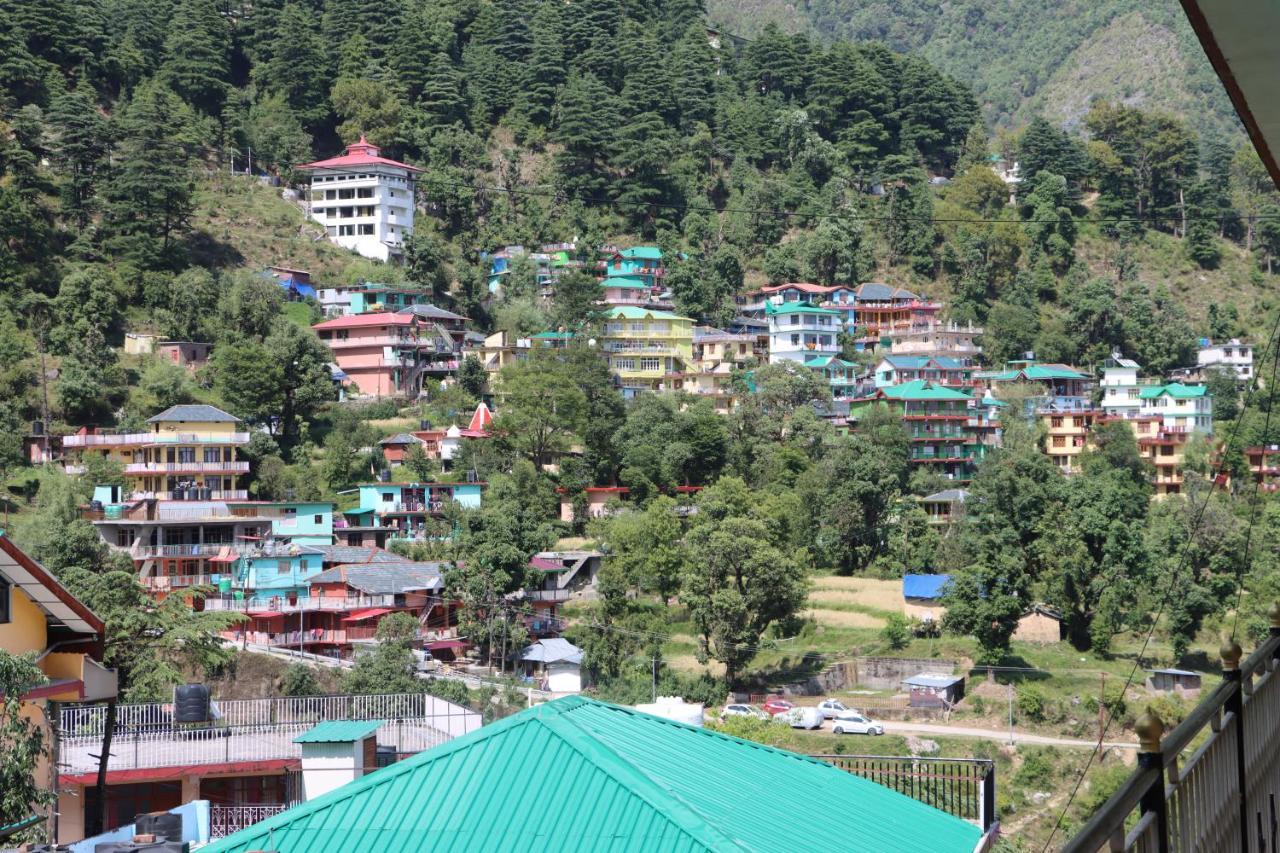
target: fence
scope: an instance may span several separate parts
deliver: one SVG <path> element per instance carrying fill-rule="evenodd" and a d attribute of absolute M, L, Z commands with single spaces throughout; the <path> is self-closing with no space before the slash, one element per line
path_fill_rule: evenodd
<path fill-rule="evenodd" d="M 284 804 L 222 805 L 214 804 L 210 806 L 210 840 L 220 839 L 282 812 L 288 807 Z"/>
<path fill-rule="evenodd" d="M 390 694 L 386 695 L 344 695 L 233 700 L 212 703 L 217 722 L 192 726 L 175 722 L 171 703 L 118 705 L 108 770 L 120 770 L 300 757 L 300 748 L 292 739 L 322 720 L 387 720 L 378 731 L 378 742 L 402 752 L 422 751 L 480 727 L 482 721 L 480 713 L 426 694 Z M 63 706 L 60 717 L 59 767 L 63 773 L 88 773 L 97 771 L 106 718 L 105 706 Z"/>
<path fill-rule="evenodd" d="M 1276 799 L 1280 786 L 1280 607 L 1273 606 L 1271 635 L 1243 664 L 1238 644 L 1223 647 L 1224 682 L 1208 696 L 1166 737 L 1160 719 L 1148 712 L 1136 725 L 1140 741 L 1139 767 L 1063 849 L 1072 853 L 1091 853 L 1104 849 L 1112 851 L 1275 850 L 1278 834 Z"/>
<path fill-rule="evenodd" d="M 908 756 L 883 756 L 822 754 L 813 756 L 830 763 L 841 769 L 875 782 L 959 818 L 977 823 L 987 833 L 996 819 L 995 763 L 988 759 L 934 758 Z"/>

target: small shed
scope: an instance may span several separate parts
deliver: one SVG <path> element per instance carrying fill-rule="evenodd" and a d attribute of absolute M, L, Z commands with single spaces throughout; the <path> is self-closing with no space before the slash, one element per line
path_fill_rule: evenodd
<path fill-rule="evenodd" d="M 1197 695 L 1201 689 L 1202 683 L 1201 674 L 1195 672 L 1172 668 L 1148 670 L 1147 688 L 1154 692 L 1183 694 L 1188 695 Z"/>
<path fill-rule="evenodd" d="M 155 344 L 153 352 L 161 358 L 189 370 L 196 370 L 208 363 L 213 345 L 209 343 L 182 341 L 160 341 Z"/>
<path fill-rule="evenodd" d="M 563 638 L 545 638 L 532 644 L 524 649 L 521 656 L 526 676 L 539 678 L 545 689 L 553 693 L 577 693 L 581 691 L 581 681 L 580 668 L 583 655 L 582 650 Z"/>
<path fill-rule="evenodd" d="M 293 738 L 293 743 L 300 745 L 301 765 L 302 799 L 311 800 L 353 781 L 377 769 L 377 754 L 376 731 L 386 723 L 381 720 L 326 720 Z"/>
<path fill-rule="evenodd" d="M 378 443 L 383 453 L 384 459 L 391 464 L 402 464 L 408 456 L 410 447 L 416 444 L 425 449 L 424 442 L 416 436 L 408 433 L 401 433 L 382 439 Z"/>
<path fill-rule="evenodd" d="M 909 694 L 909 707 L 918 708 L 939 708 L 950 707 L 963 698 L 965 682 L 963 676 L 932 673 L 922 673 L 902 681 Z"/>
<path fill-rule="evenodd" d="M 1042 604 L 1034 604 L 1019 620 L 1013 639 L 1019 641 L 1040 644 L 1056 643 L 1063 639 L 1065 626 L 1060 613 Z"/>
<path fill-rule="evenodd" d="M 946 588 L 951 579 L 950 575 L 906 574 L 903 578 L 903 613 L 909 618 L 915 618 L 925 623 L 932 623 L 940 621 L 946 609 L 940 604 Z"/>

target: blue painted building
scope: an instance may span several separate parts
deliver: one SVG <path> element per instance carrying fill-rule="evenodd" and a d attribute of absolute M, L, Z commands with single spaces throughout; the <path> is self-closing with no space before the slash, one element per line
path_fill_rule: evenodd
<path fill-rule="evenodd" d="M 387 540 L 404 539 L 409 540 L 431 538 L 439 535 L 440 525 L 450 508 L 474 509 L 480 507 L 483 482 L 453 483 L 385 483 L 364 483 L 359 485 L 359 507 L 345 511 L 336 529 L 338 537 L 344 544 L 385 546 Z"/>

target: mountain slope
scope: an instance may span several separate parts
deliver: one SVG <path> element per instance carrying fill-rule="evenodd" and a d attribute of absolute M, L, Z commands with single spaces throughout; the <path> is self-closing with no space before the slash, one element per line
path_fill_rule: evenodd
<path fill-rule="evenodd" d="M 825 37 L 883 41 L 896 50 L 916 52 L 973 87 L 990 124 L 1019 126 L 1037 111 L 1069 125 L 1081 118 L 1091 96 L 1123 100 L 1136 106 L 1168 110 L 1187 118 L 1198 131 L 1232 135 L 1240 131 L 1227 98 L 1175 0 L 855 0 L 811 0 L 805 4 L 783 0 L 712 0 L 709 7 L 712 19 L 749 38 L 771 22 L 787 30 L 815 32 Z"/>

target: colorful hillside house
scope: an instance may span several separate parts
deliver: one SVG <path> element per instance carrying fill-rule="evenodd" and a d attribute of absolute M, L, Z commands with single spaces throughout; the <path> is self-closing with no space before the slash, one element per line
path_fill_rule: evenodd
<path fill-rule="evenodd" d="M 678 376 L 692 360 L 693 338 L 693 322 L 690 318 L 659 310 L 630 306 L 618 306 L 606 312 L 601 347 L 607 356 L 611 370 L 620 380 L 624 397 L 632 397 L 643 391 L 673 390 L 679 386 Z"/>
<path fill-rule="evenodd" d="M 447 533 L 443 526 L 447 512 L 453 504 L 463 509 L 479 508 L 484 482 L 452 483 L 377 482 L 359 484 L 359 507 L 343 512 L 343 523 L 334 530 L 342 544 L 385 546 L 389 540 L 422 540 L 436 538 Z"/>
<path fill-rule="evenodd" d="M 769 337 L 769 363 L 794 361 L 803 363 L 817 358 L 838 356 L 842 350 L 838 337 L 842 329 L 842 318 L 838 311 L 819 307 L 806 301 L 766 301 L 765 308 Z"/>
<path fill-rule="evenodd" d="M 633 276 L 651 288 L 658 286 L 665 275 L 665 270 L 662 262 L 663 254 L 660 248 L 651 246 L 639 246 L 614 252 L 606 261 L 606 279 L 618 276 Z"/>
<path fill-rule="evenodd" d="M 970 479 L 978 453 L 973 447 L 978 443 L 976 434 L 969 428 L 973 398 L 963 391 L 921 380 L 878 389 L 874 395 L 854 401 L 851 405 L 851 418 L 870 405 L 886 404 L 901 414 L 910 443 L 909 460 L 914 465 L 928 465 L 948 479 L 963 481 Z"/>
<path fill-rule="evenodd" d="M 885 355 L 877 364 L 874 370 L 875 387 L 886 387 L 917 380 L 924 380 L 943 385 L 963 387 L 972 385 L 974 368 L 963 360 L 944 356 Z"/>

